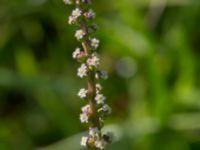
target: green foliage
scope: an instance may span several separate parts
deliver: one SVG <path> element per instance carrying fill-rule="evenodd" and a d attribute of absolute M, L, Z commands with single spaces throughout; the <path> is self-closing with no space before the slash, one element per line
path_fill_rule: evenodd
<path fill-rule="evenodd" d="M 99 26 L 98 36 L 101 41 L 100 51 L 102 55 L 102 68 L 108 70 L 110 78 L 104 84 L 104 91 L 113 109 L 112 115 L 106 124 L 105 130 L 112 130 L 116 136 L 116 141 L 107 149 L 112 150 L 200 150 L 200 136 L 198 132 L 200 128 L 200 62 L 200 48 L 199 44 L 200 34 L 200 3 L 196 0 L 160 0 L 156 1 L 150 0 L 123 0 L 113 1 L 100 0 L 93 3 L 94 7 L 97 12 L 97 22 Z M 84 126 L 79 123 L 79 110 L 83 103 L 76 97 L 77 91 L 83 84 L 81 80 L 76 77 L 77 64 L 71 59 L 71 53 L 78 44 L 75 39 L 72 27 L 67 24 L 67 18 L 70 11 L 64 5 L 61 0 L 17 0 L 1 0 L 0 4 L 0 150 L 80 150 L 79 142 Z"/>

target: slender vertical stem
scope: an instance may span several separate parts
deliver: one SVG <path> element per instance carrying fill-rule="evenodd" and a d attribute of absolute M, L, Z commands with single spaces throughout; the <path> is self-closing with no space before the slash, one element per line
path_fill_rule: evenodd
<path fill-rule="evenodd" d="M 89 27 L 90 23 L 90 20 L 94 18 L 95 14 L 93 10 L 88 8 L 89 4 L 90 4 L 90 0 L 64 0 L 65 4 L 70 5 L 74 5 L 75 8 L 72 13 L 69 17 L 68 23 L 72 25 L 72 24 L 76 24 L 81 28 L 76 31 L 75 36 L 81 43 L 83 49 L 77 48 L 73 53 L 73 58 L 77 59 L 78 61 L 82 63 L 80 69 L 79 67 L 77 75 L 82 78 L 87 77 L 88 86 L 87 89 L 83 88 L 78 92 L 78 96 L 82 99 L 88 99 L 89 103 L 81 108 L 82 112 L 80 115 L 80 119 L 82 123 L 90 123 L 89 132 L 89 136 L 83 136 L 81 140 L 81 145 L 86 147 L 92 150 L 101 150 L 105 149 L 107 144 L 110 143 L 110 138 L 109 134 L 102 134 L 102 122 L 105 118 L 105 117 L 111 113 L 111 109 L 105 102 L 106 97 L 101 93 L 102 87 L 99 82 L 99 79 L 103 79 L 103 74 L 99 68 L 100 60 L 99 55 L 95 52 L 99 45 L 99 41 L 96 37 L 91 37 L 90 30 L 92 28 L 95 32 L 95 27 L 93 28 Z M 96 80 L 96 74 L 99 77 Z"/>
<path fill-rule="evenodd" d="M 96 88 L 95 75 L 94 71 L 90 70 L 89 72 L 88 79 L 88 94 L 90 98 L 90 103 L 93 113 L 92 122 L 93 126 L 99 128 L 100 130 L 100 124 L 99 120 L 97 116 L 98 115 L 97 110 L 97 108 L 96 103 L 94 99 L 95 99 L 96 92 Z M 90 56 L 91 54 L 91 50 L 89 44 L 89 39 L 85 39 L 82 43 L 83 48 L 87 56 Z M 86 26 L 82 23 L 81 27 L 85 32 L 87 35 L 88 33 Z"/>

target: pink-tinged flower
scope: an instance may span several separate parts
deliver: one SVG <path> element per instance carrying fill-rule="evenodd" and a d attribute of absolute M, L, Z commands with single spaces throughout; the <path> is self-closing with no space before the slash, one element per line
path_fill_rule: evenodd
<path fill-rule="evenodd" d="M 81 62 L 85 62 L 84 61 L 86 57 L 86 55 L 84 51 L 80 51 L 82 50 L 80 48 L 76 48 L 74 52 L 72 53 L 72 57 L 75 59 L 77 59 L 77 61 Z"/>
<path fill-rule="evenodd" d="M 94 54 L 93 53 L 92 58 L 88 58 L 87 63 L 91 68 L 93 67 L 97 68 L 99 65 L 100 64 L 100 60 L 98 56 L 96 55 L 98 54 Z"/>
<path fill-rule="evenodd" d="M 86 106 L 82 107 L 81 111 L 82 109 L 82 113 L 80 115 L 80 119 L 82 123 L 88 123 L 89 119 L 89 117 L 90 117 L 92 113 L 92 109 L 90 105 L 88 103 Z"/>
<path fill-rule="evenodd" d="M 77 19 L 73 16 L 69 16 L 68 21 L 69 24 L 71 25 L 76 23 Z"/>
<path fill-rule="evenodd" d="M 90 105 L 88 103 L 87 105 L 82 107 L 81 109 L 83 113 L 90 114 L 92 113 L 92 109 Z"/>
<path fill-rule="evenodd" d="M 90 10 L 84 13 L 84 15 L 86 18 L 87 19 L 94 19 L 96 14 L 95 13 L 91 8 Z"/>

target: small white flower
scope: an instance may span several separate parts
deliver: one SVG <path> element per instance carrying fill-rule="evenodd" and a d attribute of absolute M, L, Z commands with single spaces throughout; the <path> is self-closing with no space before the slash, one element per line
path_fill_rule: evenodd
<path fill-rule="evenodd" d="M 75 24 L 77 20 L 75 17 L 71 16 L 69 16 L 68 22 L 71 26 L 71 24 Z"/>
<path fill-rule="evenodd" d="M 89 135 L 93 137 L 98 137 L 100 133 L 100 131 L 96 126 L 95 128 L 91 127 L 89 129 Z"/>
<path fill-rule="evenodd" d="M 78 67 L 78 71 L 77 75 L 82 78 L 85 76 L 87 76 L 87 72 L 88 70 L 86 65 L 84 64 L 83 63 L 79 69 Z"/>
<path fill-rule="evenodd" d="M 82 137 L 81 140 L 80 144 L 82 144 L 80 145 L 86 147 L 87 145 L 88 137 Z"/>
<path fill-rule="evenodd" d="M 100 63 L 100 57 L 99 59 L 98 55 L 93 55 L 92 58 L 93 64 L 96 68 Z"/>
<path fill-rule="evenodd" d="M 97 94 L 95 97 L 95 99 L 97 104 L 103 104 L 106 98 L 101 94 Z"/>
<path fill-rule="evenodd" d="M 80 56 L 81 50 L 80 52 L 80 48 L 76 48 L 72 55 L 72 56 L 75 60 L 78 56 L 79 54 Z"/>
<path fill-rule="evenodd" d="M 100 59 L 97 54 L 93 54 L 91 59 L 90 57 L 87 61 L 87 64 L 92 67 L 92 66 L 97 68 L 98 67 L 100 63 Z"/>
<path fill-rule="evenodd" d="M 81 29 L 80 29 L 76 31 L 75 36 L 78 40 L 80 40 L 87 34 Z"/>
<path fill-rule="evenodd" d="M 97 47 L 98 49 L 99 44 L 99 40 L 95 38 L 94 38 L 92 39 L 91 40 L 91 46 L 96 49 Z"/>
<path fill-rule="evenodd" d="M 79 90 L 81 91 L 78 92 L 78 96 L 83 99 L 84 98 L 88 97 L 87 96 L 88 90 L 87 90 L 83 88 Z"/>
<path fill-rule="evenodd" d="M 72 1 L 70 0 L 63 0 L 63 2 L 67 5 L 73 4 L 72 3 Z"/>
<path fill-rule="evenodd" d="M 99 83 L 97 84 L 96 85 L 96 93 L 99 94 L 102 89 L 103 89 L 101 85 Z"/>
<path fill-rule="evenodd" d="M 72 11 L 72 16 L 76 18 L 80 17 L 82 12 L 79 8 L 77 8 Z"/>
<path fill-rule="evenodd" d="M 72 15 L 70 16 L 69 17 L 68 22 L 71 26 L 71 24 L 75 24 L 77 21 L 78 17 L 80 17 L 82 12 L 79 8 L 76 8 L 76 9 L 72 11 Z"/>
<path fill-rule="evenodd" d="M 108 143 L 104 140 L 103 139 L 95 141 L 95 145 L 97 149 L 98 148 L 102 150 L 105 149 L 105 148 L 107 144 Z"/>
<path fill-rule="evenodd" d="M 88 123 L 89 116 L 87 115 L 89 114 L 83 113 L 81 114 L 80 115 L 80 121 L 83 123 Z"/>

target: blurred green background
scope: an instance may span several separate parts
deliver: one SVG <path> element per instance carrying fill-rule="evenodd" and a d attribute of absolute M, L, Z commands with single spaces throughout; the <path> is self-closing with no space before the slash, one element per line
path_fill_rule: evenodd
<path fill-rule="evenodd" d="M 113 109 L 112 115 L 106 122 L 105 130 L 112 130 L 115 134 L 115 141 L 107 150 L 200 150 L 200 44 L 200 0 L 100 0 L 96 0 L 92 3 L 97 15 L 96 21 L 99 26 L 97 36 L 101 41 L 100 51 L 102 59 L 102 68 L 108 70 L 110 78 L 102 82 L 107 100 Z M 79 123 L 79 117 L 80 109 L 85 103 L 76 96 L 77 91 L 87 83 L 76 76 L 76 71 L 79 64 L 72 60 L 71 54 L 78 44 L 74 37 L 75 28 L 66 24 L 72 7 L 66 7 L 61 0 L 0 0 L 0 150 L 80 150 L 79 141 L 86 126 Z"/>

